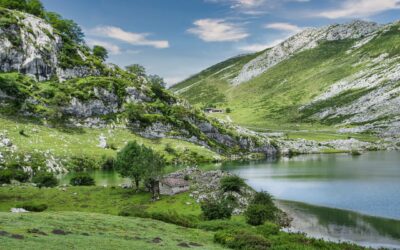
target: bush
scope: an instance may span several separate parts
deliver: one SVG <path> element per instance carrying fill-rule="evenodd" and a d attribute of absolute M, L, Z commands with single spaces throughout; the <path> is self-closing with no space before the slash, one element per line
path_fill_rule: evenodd
<path fill-rule="evenodd" d="M 71 178 L 70 183 L 71 185 L 76 186 L 94 186 L 95 184 L 95 180 L 87 173 L 77 173 Z"/>
<path fill-rule="evenodd" d="M 101 169 L 106 170 L 113 170 L 115 166 L 115 158 L 111 157 L 103 157 L 101 167 Z"/>
<path fill-rule="evenodd" d="M 13 175 L 11 170 L 7 169 L 2 169 L 4 170 L 0 170 L 0 184 L 7 184 L 11 183 L 12 178 L 12 174 Z"/>
<path fill-rule="evenodd" d="M 201 204 L 201 208 L 203 215 L 203 217 L 207 220 L 228 219 L 230 219 L 231 215 L 232 215 L 233 209 L 230 205 L 226 200 L 222 200 L 224 201 L 208 201 Z"/>
<path fill-rule="evenodd" d="M 243 179 L 237 176 L 228 176 L 223 178 L 222 178 L 220 182 L 221 188 L 224 192 L 228 192 L 230 191 L 239 193 L 241 188 L 245 186 L 245 183 Z"/>
<path fill-rule="evenodd" d="M 172 145 L 168 143 L 165 147 L 165 148 L 164 150 L 168 153 L 174 155 L 177 153 L 175 149 L 171 146 Z"/>
<path fill-rule="evenodd" d="M 69 164 L 73 170 L 78 171 L 82 171 L 90 169 L 94 169 L 98 168 L 98 162 L 97 162 L 93 159 L 86 156 L 74 156 L 72 157 L 71 158 Z"/>
<path fill-rule="evenodd" d="M 264 224 L 265 221 L 270 220 L 274 220 L 275 218 L 275 209 L 270 209 L 270 207 L 268 206 L 257 204 L 250 204 L 245 212 L 246 222 L 251 225 L 256 226 Z"/>
<path fill-rule="evenodd" d="M 351 150 L 350 154 L 353 156 L 359 156 L 363 154 L 359 151 L 355 150 Z"/>
<path fill-rule="evenodd" d="M 23 182 L 27 182 L 28 181 L 30 177 L 29 173 L 27 173 L 22 170 L 15 170 L 12 175 L 13 179 L 23 183 Z"/>
<path fill-rule="evenodd" d="M 49 207 L 45 204 L 31 203 L 25 203 L 21 205 L 22 208 L 28 211 L 33 212 L 41 212 L 47 209 Z"/>
<path fill-rule="evenodd" d="M 47 172 L 40 172 L 35 175 L 32 180 L 39 188 L 44 187 L 54 187 L 58 185 L 58 181 L 55 176 L 51 173 Z"/>
<path fill-rule="evenodd" d="M 257 250 L 261 250 L 268 249 L 271 245 L 269 241 L 260 235 L 250 232 L 243 230 L 236 231 L 223 231 L 217 232 L 214 236 L 214 241 L 225 246 L 229 248 L 236 249 Z"/>
<path fill-rule="evenodd" d="M 261 192 L 257 192 L 254 197 L 251 203 L 254 204 L 264 205 L 269 206 L 271 205 L 274 206 L 272 195 L 271 195 L 267 192 L 263 191 Z"/>
<path fill-rule="evenodd" d="M 256 231 L 261 235 L 267 238 L 268 236 L 272 235 L 276 235 L 279 233 L 280 229 L 281 228 L 277 225 L 273 223 L 267 222 L 264 223 L 264 224 L 257 227 L 256 226 Z"/>

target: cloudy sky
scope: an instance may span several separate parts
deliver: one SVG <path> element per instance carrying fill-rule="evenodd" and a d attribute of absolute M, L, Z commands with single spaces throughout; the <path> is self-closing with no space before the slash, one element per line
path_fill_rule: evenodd
<path fill-rule="evenodd" d="M 233 56 L 240 54 L 259 51 L 277 43 L 307 27 L 318 27 L 334 23 L 344 23 L 354 19 L 361 19 L 384 23 L 400 19 L 400 0 L 70 0 L 66 1 L 54 0 L 42 0 L 46 8 L 51 11 L 55 11 L 67 18 L 75 20 L 85 31 L 87 44 L 92 45 L 97 44 L 106 47 L 110 54 L 108 61 L 123 66 L 134 63 L 142 64 L 147 68 L 148 73 L 161 75 L 170 84 L 177 82 L 211 65 Z"/>

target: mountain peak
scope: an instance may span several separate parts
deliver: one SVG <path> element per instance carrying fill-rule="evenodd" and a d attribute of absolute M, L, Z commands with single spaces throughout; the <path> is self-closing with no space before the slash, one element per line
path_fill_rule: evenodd
<path fill-rule="evenodd" d="M 247 81 L 263 73 L 270 68 L 294 55 L 305 50 L 317 47 L 319 42 L 324 40 L 329 41 L 334 41 L 348 39 L 358 39 L 368 35 L 378 30 L 381 26 L 376 23 L 359 20 L 355 20 L 345 24 L 336 24 L 327 26 L 320 28 L 309 28 L 291 37 L 267 51 L 245 65 L 237 77 L 232 80 L 232 84 L 237 85 Z"/>

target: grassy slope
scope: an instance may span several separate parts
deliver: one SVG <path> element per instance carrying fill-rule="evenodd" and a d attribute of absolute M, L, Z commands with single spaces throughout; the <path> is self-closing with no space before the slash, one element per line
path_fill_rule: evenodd
<path fill-rule="evenodd" d="M 167 196 L 158 202 L 150 202 L 151 198 L 151 194 L 147 193 L 137 193 L 133 190 L 119 188 L 89 187 L 69 187 L 64 191 L 57 188 L 41 189 L 30 187 L 23 188 L 15 187 L 8 188 L 0 188 L 0 211 L 5 212 L 26 202 L 34 201 L 38 203 L 43 203 L 48 205 L 47 211 L 69 211 L 88 212 L 109 214 L 114 215 L 118 215 L 123 209 L 136 209 L 147 210 L 150 212 L 162 212 L 177 211 L 181 214 L 200 216 L 200 207 L 195 201 L 186 194 L 182 194 L 174 196 Z M 192 203 L 189 205 L 185 204 L 188 202 Z"/>
<path fill-rule="evenodd" d="M 169 144 L 179 152 L 183 152 L 186 149 L 195 152 L 211 161 L 217 154 L 203 147 L 184 141 L 172 139 L 162 139 L 152 140 L 143 138 L 132 133 L 126 129 L 86 129 L 71 131 L 64 131 L 20 120 L 12 120 L 0 116 L 0 133 L 6 131 L 7 135 L 11 140 L 21 151 L 30 152 L 37 150 L 42 151 L 50 150 L 56 157 L 67 157 L 73 155 L 88 155 L 94 158 L 99 158 L 104 155 L 109 156 L 113 156 L 118 152 L 110 149 L 103 149 L 97 146 L 99 143 L 99 137 L 102 133 L 106 137 L 109 144 L 113 144 L 120 150 L 126 142 L 135 140 L 146 145 L 151 147 L 160 152 L 166 154 L 167 159 L 173 158 L 164 151 L 166 145 Z M 24 130 L 28 137 L 22 136 L 19 133 L 20 130 Z"/>
<path fill-rule="evenodd" d="M 255 129 L 267 129 L 280 131 L 285 130 L 297 130 L 301 129 L 327 131 L 329 135 L 335 130 L 331 125 L 340 121 L 323 121 L 319 123 L 311 122 L 307 119 L 307 115 L 298 111 L 299 107 L 308 103 L 314 98 L 326 90 L 330 85 L 367 67 L 367 63 L 360 63 L 366 58 L 374 58 L 386 52 L 393 56 L 400 54 L 400 37 L 397 30 L 399 26 L 394 26 L 392 30 L 374 39 L 366 45 L 349 54 L 345 53 L 354 45 L 355 41 L 350 40 L 327 42 L 323 42 L 316 48 L 299 53 L 291 58 L 282 62 L 258 77 L 236 87 L 231 85 L 219 75 L 214 75 L 214 71 L 207 71 L 199 73 L 203 81 L 192 88 L 182 91 L 181 86 L 188 84 L 193 78 L 175 86 L 173 90 L 178 92 L 192 103 L 199 106 L 209 103 L 210 97 L 200 94 L 214 85 L 222 89 L 216 94 L 221 97 L 213 103 L 221 107 L 230 107 L 233 111 L 229 115 L 234 122 Z M 327 105 L 343 105 L 350 101 L 348 97 L 357 98 L 364 92 L 360 89 L 359 93 L 346 93 L 347 96 L 322 104 L 317 104 L 310 112 L 316 112 L 322 110 Z M 313 137 L 312 133 L 309 137 Z"/>
<path fill-rule="evenodd" d="M 58 212 L 56 213 L 18 214 L 0 213 L 0 229 L 10 233 L 24 235 L 24 240 L 14 239 L 10 237 L 0 236 L 0 249 L 40 249 L 46 246 L 46 249 L 179 249 L 178 243 L 195 243 L 201 245 L 193 248 L 200 249 L 224 249 L 213 242 L 213 234 L 200 230 L 184 228 L 174 225 L 148 219 L 134 218 L 129 218 L 102 214 L 67 212 Z M 63 235 L 57 235 L 50 232 L 55 229 L 59 229 L 72 232 L 71 234 Z M 48 235 L 29 234 L 26 230 L 36 228 Z M 161 242 L 157 243 L 153 242 L 155 238 L 160 238 Z"/>
<path fill-rule="evenodd" d="M 172 87 L 171 90 L 181 94 L 193 104 L 199 104 L 203 105 L 205 104 L 222 103 L 228 101 L 226 98 L 225 92 L 229 90 L 230 86 L 227 80 L 232 79 L 236 77 L 241 68 L 247 63 L 258 56 L 261 52 L 259 53 L 251 54 L 232 58 L 215 65 L 184 81 Z"/>
<path fill-rule="evenodd" d="M 49 188 L 41 189 L 30 187 L 0 187 L 0 231 L 4 230 L 10 233 L 24 235 L 24 240 L 13 239 L 6 236 L 0 236 L 0 249 L 38 249 L 44 246 L 48 249 L 142 249 L 181 249 L 176 245 L 180 242 L 192 242 L 201 244 L 201 247 L 191 247 L 197 249 L 222 249 L 217 245 L 212 244 L 212 237 L 214 233 L 222 228 L 252 232 L 258 231 L 257 227 L 250 226 L 245 223 L 243 216 L 234 216 L 231 220 L 202 222 L 200 206 L 186 193 L 173 196 L 163 196 L 161 200 L 156 202 L 150 202 L 150 193 L 136 193 L 132 190 L 117 188 L 89 187 L 68 187 L 66 191 L 56 188 Z M 346 249 L 364 249 L 353 245 L 329 243 L 321 240 L 307 239 L 304 235 L 282 233 L 272 234 L 267 233 L 263 236 L 273 245 L 270 249 L 291 249 L 306 250 L 329 249 L 333 250 Z M 178 216 L 185 216 L 195 223 L 201 231 L 153 220 L 130 217 L 120 217 L 116 216 L 120 211 L 153 212 Z M 6 213 L 9 209 L 25 202 L 46 203 L 49 208 L 43 213 L 31 213 L 26 215 Z M 36 228 L 48 234 L 48 236 L 36 235 L 39 237 L 34 237 L 26 230 Z M 50 232 L 55 229 L 59 229 L 72 232 L 68 235 L 54 235 Z M 156 244 L 151 242 L 155 237 L 160 237 L 163 242 Z M 90 236 L 82 236 L 83 232 Z"/>

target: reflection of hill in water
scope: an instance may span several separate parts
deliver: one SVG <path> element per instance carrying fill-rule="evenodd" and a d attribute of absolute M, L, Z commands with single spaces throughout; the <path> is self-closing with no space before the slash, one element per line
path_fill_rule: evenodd
<path fill-rule="evenodd" d="M 400 221 L 390 219 L 368 216 L 353 212 L 344 210 L 315 206 L 302 203 L 287 201 L 278 201 L 278 205 L 293 218 L 292 227 L 287 230 L 304 232 L 313 237 L 322 238 L 334 241 L 350 241 L 367 246 L 377 247 L 400 248 Z"/>

